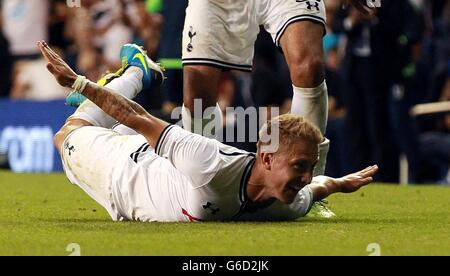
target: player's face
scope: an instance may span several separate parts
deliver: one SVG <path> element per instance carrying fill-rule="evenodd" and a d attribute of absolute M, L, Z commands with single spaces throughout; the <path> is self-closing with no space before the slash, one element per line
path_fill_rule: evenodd
<path fill-rule="evenodd" d="M 291 204 L 300 190 L 312 181 L 314 167 L 317 163 L 318 159 L 318 145 L 313 143 L 301 140 L 294 145 L 286 146 L 281 146 L 279 151 L 275 153 L 271 173 L 271 184 L 277 199 L 287 204 Z"/>

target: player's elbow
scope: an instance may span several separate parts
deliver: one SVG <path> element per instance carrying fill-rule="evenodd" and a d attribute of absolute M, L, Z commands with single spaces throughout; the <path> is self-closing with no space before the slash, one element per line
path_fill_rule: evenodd
<path fill-rule="evenodd" d="M 129 118 L 127 126 L 133 129 L 141 134 L 147 137 L 149 133 L 153 133 L 155 131 L 154 130 L 158 129 L 161 121 L 158 119 L 147 114 L 138 114 Z"/>
<path fill-rule="evenodd" d="M 149 129 L 150 127 L 150 123 L 148 119 L 145 116 L 137 114 L 133 114 L 135 115 L 129 117 L 126 122 L 125 125 L 135 130 L 140 133 L 142 133 Z"/>

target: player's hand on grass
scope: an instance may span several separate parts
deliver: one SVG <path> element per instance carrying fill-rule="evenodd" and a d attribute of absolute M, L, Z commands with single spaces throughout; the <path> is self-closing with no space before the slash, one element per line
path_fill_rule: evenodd
<path fill-rule="evenodd" d="M 345 193 L 349 193 L 354 192 L 364 186 L 369 184 L 373 181 L 373 177 L 378 170 L 378 166 L 377 165 L 373 166 L 370 166 L 360 171 L 344 176 L 340 178 L 334 179 L 335 183 L 339 188 L 339 192 Z"/>
<path fill-rule="evenodd" d="M 350 193 L 354 192 L 358 190 L 362 187 L 369 184 L 373 181 L 373 177 L 378 170 L 378 166 L 374 165 L 366 168 L 360 171 L 344 176 L 340 178 L 334 178 L 326 176 L 318 176 L 314 177 L 312 182 L 309 187 L 311 188 L 313 195 L 313 200 L 318 201 L 323 199 L 335 193 Z"/>
<path fill-rule="evenodd" d="M 53 75 L 59 84 L 65 87 L 71 87 L 77 78 L 77 74 L 71 69 L 69 65 L 61 59 L 61 57 L 52 50 L 45 41 L 38 41 L 37 45 L 45 59 L 48 61 L 47 68 Z"/>

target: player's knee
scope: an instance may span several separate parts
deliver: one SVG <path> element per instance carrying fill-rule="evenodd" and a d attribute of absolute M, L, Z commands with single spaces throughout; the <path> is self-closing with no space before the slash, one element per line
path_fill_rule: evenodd
<path fill-rule="evenodd" d="M 63 126 L 53 137 L 53 143 L 57 150 L 60 151 L 62 145 L 64 141 L 66 136 L 66 132 Z"/>
<path fill-rule="evenodd" d="M 184 67 L 184 85 L 183 90 L 185 107 L 192 112 L 198 108 L 200 108 L 203 112 L 207 107 L 216 106 L 218 90 L 221 74 L 221 70 L 210 66 L 200 66 L 188 66 Z"/>
<path fill-rule="evenodd" d="M 194 99 L 190 97 L 185 97 L 183 103 L 185 108 L 188 110 L 192 113 L 193 113 L 194 109 Z"/>
<path fill-rule="evenodd" d="M 294 58 L 295 59 L 290 68 L 290 73 L 293 84 L 298 87 L 308 88 L 312 88 L 320 85 L 323 81 L 325 77 L 325 66 L 323 58 L 321 55 L 309 55 L 303 56 L 299 55 Z"/>
<path fill-rule="evenodd" d="M 78 119 L 69 119 L 61 129 L 55 134 L 53 138 L 53 142 L 58 151 L 60 151 L 61 147 L 65 140 L 68 135 L 74 130 L 84 126 L 92 126 L 92 124 L 84 120 Z"/>
<path fill-rule="evenodd" d="M 208 107 L 215 107 L 217 103 L 217 99 L 206 94 L 205 94 L 200 96 L 200 95 L 188 97 L 184 97 L 184 106 L 192 113 L 190 114 L 195 114 L 195 110 L 200 110 L 201 112 L 205 111 Z"/>

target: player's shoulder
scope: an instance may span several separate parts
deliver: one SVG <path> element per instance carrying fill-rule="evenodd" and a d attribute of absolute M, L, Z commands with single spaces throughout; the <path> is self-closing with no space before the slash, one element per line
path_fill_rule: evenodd
<path fill-rule="evenodd" d="M 219 160 L 220 168 L 217 174 L 218 178 L 233 179 L 235 175 L 237 177 L 243 175 L 249 169 L 256 159 L 256 155 L 253 153 L 220 143 L 218 143 L 217 153 L 217 157 L 215 157 Z"/>

